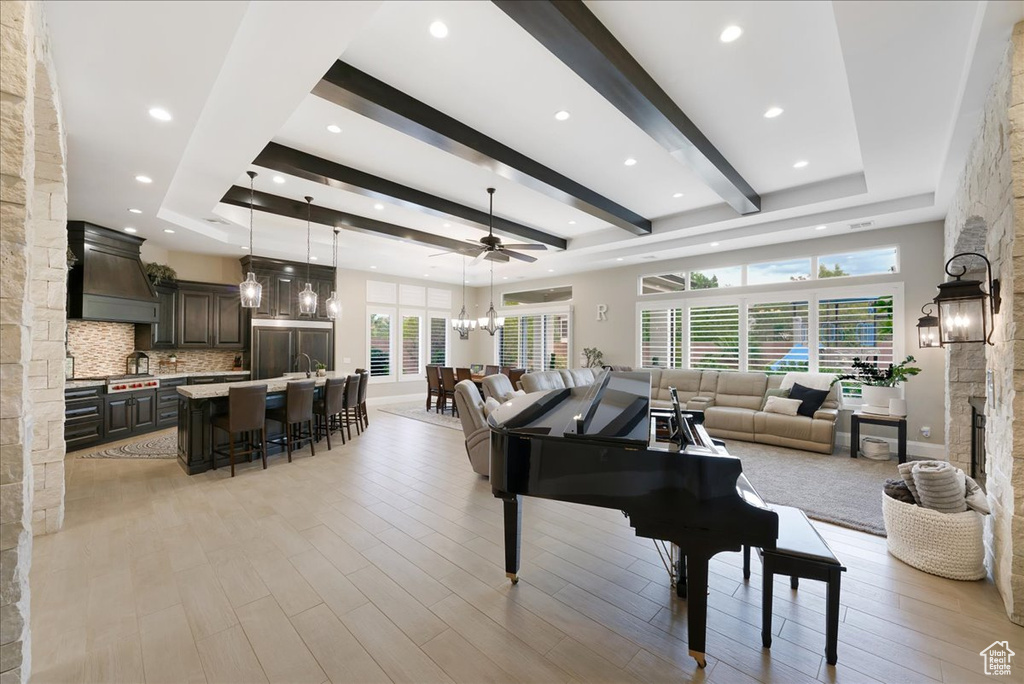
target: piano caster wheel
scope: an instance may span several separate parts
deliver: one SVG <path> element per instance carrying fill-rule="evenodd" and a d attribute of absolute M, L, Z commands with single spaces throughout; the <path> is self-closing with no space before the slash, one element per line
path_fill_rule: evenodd
<path fill-rule="evenodd" d="M 689 655 L 694 658 L 699 668 L 702 669 L 706 668 L 706 658 L 704 653 L 696 652 L 697 651 L 689 651 Z"/>
<path fill-rule="evenodd" d="M 519 579 L 517 574 L 515 573 L 506 573 L 507 577 L 510 579 L 512 584 L 514 585 L 518 583 Z"/>

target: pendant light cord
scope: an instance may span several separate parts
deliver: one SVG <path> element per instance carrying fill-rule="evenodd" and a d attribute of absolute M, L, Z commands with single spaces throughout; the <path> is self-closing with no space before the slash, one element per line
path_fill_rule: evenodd
<path fill-rule="evenodd" d="M 311 203 L 313 199 L 310 195 L 304 197 L 307 203 L 307 263 L 306 280 L 308 284 L 310 281 L 310 267 L 311 245 Z"/>
<path fill-rule="evenodd" d="M 253 256 L 253 230 L 254 208 L 254 180 L 257 175 L 257 173 L 253 171 L 248 171 L 247 174 L 250 178 L 250 219 L 249 244 L 250 260 Z"/>

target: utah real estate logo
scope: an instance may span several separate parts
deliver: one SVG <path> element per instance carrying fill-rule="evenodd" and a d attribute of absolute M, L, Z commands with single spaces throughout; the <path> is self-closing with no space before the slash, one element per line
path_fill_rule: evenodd
<path fill-rule="evenodd" d="M 984 658 L 984 675 L 1009 676 L 1011 673 L 1011 666 L 1010 659 L 1016 654 L 1009 648 L 1008 641 L 996 641 L 979 653 Z"/>

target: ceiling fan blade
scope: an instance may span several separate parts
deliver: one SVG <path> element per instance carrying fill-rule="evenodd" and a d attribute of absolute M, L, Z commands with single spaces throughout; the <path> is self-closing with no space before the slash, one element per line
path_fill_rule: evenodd
<path fill-rule="evenodd" d="M 535 243 L 529 243 L 525 244 L 507 244 L 503 245 L 503 248 L 509 248 L 523 250 L 545 250 L 547 249 L 546 245 Z"/>
<path fill-rule="evenodd" d="M 485 251 L 481 251 L 469 264 L 469 266 L 474 266 L 480 263 L 490 252 Z"/>
<path fill-rule="evenodd" d="M 535 257 L 513 251 L 505 249 L 501 252 L 509 257 L 510 257 L 526 262 L 531 263 L 537 261 Z"/>
<path fill-rule="evenodd" d="M 501 251 L 489 251 L 485 253 L 485 258 L 492 261 L 497 262 L 508 262 L 509 260 L 508 255 Z"/>
<path fill-rule="evenodd" d="M 482 247 L 478 247 L 477 249 L 467 248 L 463 248 L 455 250 L 451 250 L 435 254 L 429 255 L 431 257 L 454 254 L 469 255 L 475 254 L 477 251 L 482 250 Z"/>

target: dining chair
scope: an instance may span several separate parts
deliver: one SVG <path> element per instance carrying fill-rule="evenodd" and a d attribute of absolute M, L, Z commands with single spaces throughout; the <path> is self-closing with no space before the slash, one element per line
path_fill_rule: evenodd
<path fill-rule="evenodd" d="M 431 364 L 426 366 L 426 371 L 428 387 L 428 391 L 425 408 L 429 411 L 432 399 L 434 400 L 435 413 L 439 410 L 440 405 L 441 393 L 440 366 Z"/>
<path fill-rule="evenodd" d="M 443 414 L 448 405 L 449 398 L 451 399 L 452 415 L 457 417 L 457 408 L 454 403 L 455 387 L 456 383 L 454 369 L 450 367 L 441 367 L 441 411 Z"/>
<path fill-rule="evenodd" d="M 456 382 L 460 382 L 464 380 L 468 380 L 472 381 L 472 374 L 470 368 L 455 368 L 456 376 Z"/>
<path fill-rule="evenodd" d="M 499 366 L 495 365 L 485 365 L 484 375 L 493 375 L 499 373 Z"/>
<path fill-rule="evenodd" d="M 508 376 L 510 381 L 514 389 L 520 389 L 519 384 L 522 377 L 526 372 L 526 368 L 511 368 Z"/>

